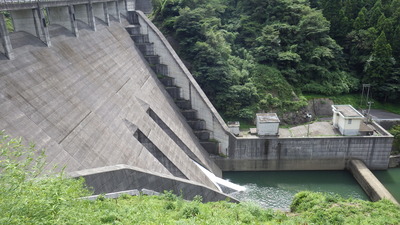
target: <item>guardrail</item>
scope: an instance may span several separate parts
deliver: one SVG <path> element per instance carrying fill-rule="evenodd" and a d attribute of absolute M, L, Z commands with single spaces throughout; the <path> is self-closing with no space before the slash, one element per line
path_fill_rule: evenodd
<path fill-rule="evenodd" d="M 0 4 L 11 4 L 26 3 L 34 3 L 39 2 L 54 1 L 58 1 L 56 0 L 0 0 Z"/>
<path fill-rule="evenodd" d="M 26 9 L 30 9 L 38 7 L 39 4 L 42 7 L 66 6 L 68 5 L 93 3 L 108 2 L 115 2 L 119 0 L 0 0 L 0 11 L 15 10 Z"/>

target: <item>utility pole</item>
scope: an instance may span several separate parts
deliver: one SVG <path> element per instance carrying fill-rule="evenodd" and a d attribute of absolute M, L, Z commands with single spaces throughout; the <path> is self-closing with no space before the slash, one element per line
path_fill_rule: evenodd
<path fill-rule="evenodd" d="M 363 84 L 362 87 L 362 94 L 360 104 L 361 107 L 363 107 L 364 93 L 365 88 L 366 90 L 366 102 L 368 103 L 369 96 L 370 90 L 370 86 L 372 85 L 368 84 Z"/>
<path fill-rule="evenodd" d="M 372 118 L 370 114 L 370 112 L 371 104 L 375 103 L 370 101 L 366 103 L 368 104 L 368 106 L 367 121 L 370 122 L 371 122 Z"/>
<path fill-rule="evenodd" d="M 307 122 L 308 120 L 307 133 L 307 137 L 309 137 L 309 129 L 312 116 L 310 113 L 307 113 L 306 116 Z"/>

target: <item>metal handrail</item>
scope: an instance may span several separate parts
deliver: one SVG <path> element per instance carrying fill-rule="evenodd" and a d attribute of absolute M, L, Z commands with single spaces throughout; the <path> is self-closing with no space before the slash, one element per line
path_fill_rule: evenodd
<path fill-rule="evenodd" d="M 1 4 L 11 4 L 26 3 L 31 3 L 43 1 L 49 1 L 47 0 L 1 0 L 0 3 Z"/>
<path fill-rule="evenodd" d="M 66 0 L 0 0 L 0 5 L 15 4 L 33 3 L 46 2 L 51 2 L 64 1 Z M 73 2 L 72 0 L 69 1 Z M 89 1 L 91 0 L 87 0 Z"/>

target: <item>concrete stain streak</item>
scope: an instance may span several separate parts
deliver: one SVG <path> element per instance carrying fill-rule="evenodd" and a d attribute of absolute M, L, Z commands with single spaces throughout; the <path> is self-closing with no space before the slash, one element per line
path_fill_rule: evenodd
<path fill-rule="evenodd" d="M 64 136 L 58 143 L 59 144 L 61 144 L 74 130 L 88 117 L 92 112 L 93 111 L 88 111 L 90 112 L 86 114 L 83 119 L 82 119 L 67 133 L 68 134 Z"/>
<path fill-rule="evenodd" d="M 125 81 L 127 82 L 123 82 L 125 83 L 115 92 L 117 93 L 129 82 L 131 78 L 129 78 Z"/>

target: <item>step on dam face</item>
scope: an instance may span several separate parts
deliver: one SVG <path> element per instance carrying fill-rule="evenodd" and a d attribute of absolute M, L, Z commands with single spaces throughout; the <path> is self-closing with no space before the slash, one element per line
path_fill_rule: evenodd
<path fill-rule="evenodd" d="M 28 142 L 35 142 L 38 149 L 45 148 L 48 162 L 46 169 L 50 169 L 55 165 L 66 166 L 66 172 L 122 164 L 131 165 L 148 171 L 171 176 L 171 171 L 179 171 L 180 176 L 215 189 L 213 182 L 203 174 L 199 168 L 193 164 L 192 158 L 211 171 L 219 168 L 211 161 L 172 99 L 137 48 L 125 28 L 128 25 L 126 21 L 121 24 L 111 19 L 110 26 L 101 23 L 97 23 L 97 31 L 86 29 L 79 30 L 79 39 L 72 35 L 69 30 L 56 25 L 49 25 L 52 47 L 45 47 L 44 43 L 36 37 L 26 32 L 9 33 L 15 60 L 0 59 L 0 129 L 12 136 L 22 136 Z M 167 159 L 168 163 L 158 159 L 133 135 L 139 130 L 152 144 L 152 149 L 156 149 Z M 169 135 L 148 113 L 149 108 L 153 111 L 173 135 Z M 167 165 L 175 165 L 172 169 Z M 191 154 L 184 153 L 191 150 Z"/>

